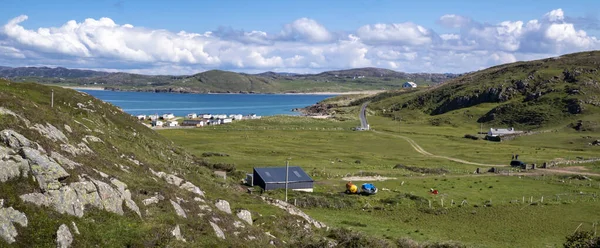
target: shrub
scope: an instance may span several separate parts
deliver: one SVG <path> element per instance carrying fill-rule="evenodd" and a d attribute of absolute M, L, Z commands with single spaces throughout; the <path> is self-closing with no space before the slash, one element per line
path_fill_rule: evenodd
<path fill-rule="evenodd" d="M 600 237 L 594 237 L 593 233 L 592 232 L 584 231 L 578 231 L 566 237 L 566 242 L 562 245 L 566 248 L 587 248 L 600 247 Z"/>
<path fill-rule="evenodd" d="M 229 154 L 213 152 L 204 152 L 202 155 L 202 157 L 210 157 L 214 156 L 223 157 L 229 157 Z"/>
<path fill-rule="evenodd" d="M 474 140 L 478 140 L 480 138 L 474 135 L 469 134 L 465 134 L 464 137 L 465 138 Z"/>

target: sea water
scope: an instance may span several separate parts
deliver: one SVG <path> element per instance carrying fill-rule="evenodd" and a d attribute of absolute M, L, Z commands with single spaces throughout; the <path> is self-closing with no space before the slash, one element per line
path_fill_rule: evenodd
<path fill-rule="evenodd" d="M 172 113 L 176 116 L 186 116 L 187 114 L 194 113 L 200 114 L 204 113 L 217 114 L 240 114 L 244 115 L 255 114 L 260 116 L 283 115 L 297 115 L 298 113 L 291 110 L 297 108 L 303 108 L 335 95 L 290 94 L 191 94 L 169 93 L 128 92 L 93 90 L 80 90 L 97 98 L 110 103 L 119 107 L 129 114 L 136 115 L 143 115 Z"/>

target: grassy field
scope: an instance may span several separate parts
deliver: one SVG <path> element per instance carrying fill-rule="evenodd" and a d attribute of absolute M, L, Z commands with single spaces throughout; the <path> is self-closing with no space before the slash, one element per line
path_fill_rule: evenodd
<path fill-rule="evenodd" d="M 279 116 L 235 123 L 231 125 L 199 129 L 162 130 L 161 134 L 199 156 L 208 151 L 229 154 L 224 157 L 207 157 L 211 162 L 235 164 L 238 171 L 251 172 L 253 167 L 284 165 L 287 158 L 294 165 L 302 166 L 316 181 L 314 193 L 291 193 L 290 199 L 312 216 L 335 227 L 345 227 L 392 240 L 405 237 L 420 241 L 440 241 L 455 240 L 472 247 L 560 247 L 565 237 L 580 226 L 587 230 L 600 221 L 599 203 L 596 197 L 600 191 L 600 180 L 576 180 L 569 175 L 556 175 L 537 170 L 533 172 L 519 172 L 513 169 L 512 175 L 487 173 L 478 175 L 472 173 L 478 166 L 465 164 L 417 153 L 412 146 L 398 135 L 410 138 L 430 153 L 486 164 L 508 164 L 512 154 L 518 153 L 523 161 L 538 163 L 558 158 L 594 157 L 600 155 L 600 148 L 584 145 L 579 135 L 567 129 L 527 136 L 499 143 L 462 138 L 465 133 L 476 134 L 480 127 L 473 124 L 457 125 L 448 124 L 430 125 L 428 117 L 419 121 L 406 122 L 375 116 L 369 116 L 370 127 L 382 133 L 350 131 L 359 122 L 351 116 L 357 113 L 355 109 L 348 109 L 346 121 L 322 120 L 300 117 Z M 342 177 L 380 175 L 396 179 L 374 182 L 381 192 L 369 197 L 343 194 L 345 182 Z M 441 174 L 424 174 L 404 169 L 393 169 L 398 164 L 421 168 L 445 169 Z M 600 172 L 600 164 L 581 164 L 590 172 Z M 278 198 L 284 198 L 281 191 L 266 193 Z M 428 194 L 431 187 L 440 191 L 438 195 Z"/>

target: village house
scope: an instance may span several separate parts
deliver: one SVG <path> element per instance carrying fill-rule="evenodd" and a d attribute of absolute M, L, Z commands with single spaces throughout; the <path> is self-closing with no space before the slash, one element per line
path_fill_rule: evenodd
<path fill-rule="evenodd" d="M 230 118 L 226 118 L 224 119 L 220 119 L 221 124 L 223 124 L 232 123 L 232 119 Z"/>
<path fill-rule="evenodd" d="M 189 126 L 202 127 L 204 126 L 206 122 L 203 120 L 184 120 L 181 125 L 182 126 Z"/>
<path fill-rule="evenodd" d="M 177 121 L 173 120 L 169 121 L 167 121 L 167 126 L 170 127 L 174 127 L 179 126 L 179 123 Z"/>
<path fill-rule="evenodd" d="M 166 120 L 170 119 L 174 119 L 175 118 L 174 114 L 170 113 L 165 113 L 167 114 L 163 114 L 162 117 L 162 118 Z"/>
<path fill-rule="evenodd" d="M 164 125 L 163 121 L 161 121 L 157 119 L 156 119 L 152 121 L 152 126 L 157 127 L 162 127 Z"/>
<path fill-rule="evenodd" d="M 248 119 L 261 119 L 261 116 L 257 116 L 256 114 L 250 114 L 249 116 L 248 114 Z"/>
<path fill-rule="evenodd" d="M 202 114 L 201 117 L 205 119 L 211 119 L 212 117 L 212 115 L 210 114 Z"/>
<path fill-rule="evenodd" d="M 234 120 L 241 120 L 243 119 L 243 115 L 239 114 L 232 114 L 228 117 Z"/>
<path fill-rule="evenodd" d="M 196 113 L 191 113 L 187 115 L 187 118 L 192 119 L 194 119 L 198 117 Z"/>
<path fill-rule="evenodd" d="M 417 86 L 417 84 L 413 82 L 405 82 L 402 86 L 402 88 L 416 88 Z"/>
<path fill-rule="evenodd" d="M 217 115 L 213 115 L 213 118 L 216 119 L 223 119 L 227 118 L 227 115 L 223 114 L 219 114 Z"/>
<path fill-rule="evenodd" d="M 140 120 L 145 120 L 146 119 L 146 115 L 137 115 L 137 119 Z"/>
<path fill-rule="evenodd" d="M 152 120 L 153 121 L 159 119 L 159 116 L 157 115 L 150 115 L 146 118 Z"/>

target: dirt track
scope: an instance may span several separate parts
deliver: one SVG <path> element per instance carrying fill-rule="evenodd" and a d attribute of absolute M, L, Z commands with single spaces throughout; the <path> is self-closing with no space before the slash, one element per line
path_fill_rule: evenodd
<path fill-rule="evenodd" d="M 444 156 L 431 154 L 418 145 L 415 141 L 405 136 L 404 136 L 377 131 L 372 131 L 378 134 L 380 134 L 392 136 L 404 139 L 405 140 L 419 153 L 423 155 L 431 157 L 440 158 L 453 161 L 460 163 L 472 165 L 482 166 L 493 167 L 505 167 L 509 165 L 486 164 L 482 163 L 472 162 L 460 159 Z"/>

